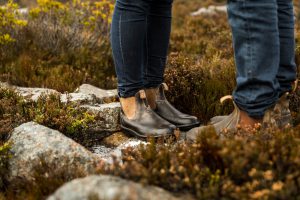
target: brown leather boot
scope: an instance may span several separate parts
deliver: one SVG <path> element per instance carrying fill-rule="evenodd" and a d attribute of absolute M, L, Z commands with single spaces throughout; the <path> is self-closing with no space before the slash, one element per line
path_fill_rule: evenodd
<path fill-rule="evenodd" d="M 120 118 L 121 128 L 126 132 L 132 135 L 144 138 L 151 137 L 156 137 L 154 138 L 168 136 L 173 134 L 176 128 L 177 127 L 162 118 L 155 113 L 150 107 L 147 102 L 146 97 L 144 90 L 142 90 L 135 94 L 135 113 L 133 117 L 128 118 L 125 114 L 122 107 Z"/>
<path fill-rule="evenodd" d="M 196 141 L 198 135 L 207 130 L 213 128 L 221 137 L 223 132 L 235 132 L 239 128 L 246 130 L 250 130 L 256 127 L 256 125 L 261 124 L 263 128 L 271 127 L 278 128 L 283 128 L 289 126 L 291 121 L 291 113 L 289 109 L 288 93 L 286 93 L 277 101 L 276 105 L 272 107 L 266 111 L 264 116 L 262 120 L 252 118 L 247 115 L 244 111 L 240 110 L 238 106 L 233 101 L 234 107 L 234 111 L 230 115 L 224 116 L 217 116 L 211 119 L 209 125 L 205 126 L 198 127 L 191 130 L 186 134 L 186 139 L 192 142 Z M 221 98 L 221 103 L 228 99 L 232 99 L 232 96 L 228 96 Z"/>
<path fill-rule="evenodd" d="M 156 113 L 161 117 L 173 124 L 178 128 L 181 130 L 186 131 L 191 129 L 200 125 L 200 123 L 197 118 L 197 117 L 182 113 L 170 104 L 166 98 L 164 91 L 168 89 L 167 85 L 164 83 L 157 88 L 145 89 L 147 100 L 149 104 L 154 111 Z"/>

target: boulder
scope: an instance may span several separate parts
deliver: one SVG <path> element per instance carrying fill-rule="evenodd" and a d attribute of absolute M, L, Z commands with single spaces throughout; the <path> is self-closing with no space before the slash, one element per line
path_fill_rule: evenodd
<path fill-rule="evenodd" d="M 116 147 L 108 147 L 104 145 L 97 145 L 91 148 L 93 152 L 101 157 L 101 159 L 107 163 L 112 164 L 116 158 L 116 161 L 122 162 L 122 154 L 125 149 L 129 148 L 133 148 L 133 149 L 137 148 L 141 145 L 147 145 L 148 143 L 144 141 L 142 141 L 136 138 L 129 138 L 118 146 Z"/>
<path fill-rule="evenodd" d="M 60 188 L 46 200 L 88 200 L 92 199 L 107 200 L 116 200 L 114 199 L 123 200 L 174 200 L 178 199 L 168 192 L 160 188 L 152 186 L 145 186 L 134 182 L 111 176 L 103 176 L 105 175 L 98 176 L 94 175 L 83 178 L 76 179 L 64 185 Z"/>
<path fill-rule="evenodd" d="M 14 89 L 22 96 L 26 99 L 29 99 L 33 101 L 37 101 L 40 96 L 44 94 L 47 95 L 52 94 L 52 93 L 60 95 L 60 94 L 62 94 L 57 91 L 52 89 L 42 88 L 34 88 L 20 87 L 12 86 L 13 90 Z"/>
<path fill-rule="evenodd" d="M 13 178 L 20 177 L 30 180 L 32 179 L 35 167 L 41 165 L 41 159 L 43 159 L 44 164 L 58 168 L 63 167 L 70 167 L 73 169 L 77 169 L 83 172 L 89 173 L 93 171 L 95 164 L 100 161 L 100 157 L 92 153 L 79 144 L 63 135 L 63 134 L 55 130 L 45 127 L 34 122 L 28 122 L 14 129 L 9 140 L 12 144 L 11 150 L 13 155 L 9 162 L 10 168 L 9 179 L 12 180 Z"/>
<path fill-rule="evenodd" d="M 61 102 L 64 103 L 71 102 L 81 104 L 88 104 L 92 105 L 100 102 L 98 101 L 97 103 L 97 97 L 96 99 L 95 95 L 90 94 L 76 93 L 65 93 L 67 94 L 62 94 L 60 97 Z"/>
<path fill-rule="evenodd" d="M 96 120 L 94 124 L 93 124 L 88 128 L 87 132 L 93 132 L 97 133 L 105 131 L 112 132 L 118 132 L 120 129 L 119 119 L 120 115 L 120 110 L 121 108 L 120 103 L 116 102 L 107 104 L 87 105 L 83 105 L 80 107 L 85 108 L 86 108 L 88 112 L 94 115 L 95 115 Z"/>
<path fill-rule="evenodd" d="M 95 95 L 99 102 L 100 101 L 102 103 L 104 102 L 109 103 L 113 101 L 118 98 L 118 93 L 116 89 L 114 90 L 107 90 L 101 89 L 91 85 L 87 84 L 84 84 L 75 90 L 75 93 L 90 94 Z"/>

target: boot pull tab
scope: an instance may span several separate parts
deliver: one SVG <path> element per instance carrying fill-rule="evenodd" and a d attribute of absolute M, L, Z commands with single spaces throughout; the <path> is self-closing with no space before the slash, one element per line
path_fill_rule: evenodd
<path fill-rule="evenodd" d="M 298 88 L 299 80 L 298 78 L 294 83 L 293 93 L 294 92 L 296 92 Z"/>
<path fill-rule="evenodd" d="M 140 100 L 141 99 L 145 100 L 146 98 L 146 94 L 144 90 L 140 90 L 139 92 L 140 96 Z"/>
<path fill-rule="evenodd" d="M 229 95 L 225 96 L 220 99 L 220 103 L 223 104 L 224 104 L 225 101 L 230 100 L 231 100 L 233 104 L 236 109 L 239 109 L 235 102 L 234 103 L 233 96 L 232 95 Z"/>
<path fill-rule="evenodd" d="M 166 91 L 170 90 L 169 89 L 168 85 L 166 83 L 162 83 L 163 89 Z"/>

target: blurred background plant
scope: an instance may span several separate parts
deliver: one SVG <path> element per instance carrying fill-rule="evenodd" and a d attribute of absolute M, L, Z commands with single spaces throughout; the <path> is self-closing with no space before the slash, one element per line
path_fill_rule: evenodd
<path fill-rule="evenodd" d="M 266 133 L 256 133 L 246 139 L 237 137 L 220 140 L 212 132 L 205 133 L 193 146 L 185 143 L 161 145 L 152 143 L 135 151 L 125 152 L 123 166 L 116 164 L 110 166 L 106 169 L 100 169 L 101 173 L 109 173 L 145 183 L 158 185 L 173 192 L 183 193 L 188 191 L 200 199 L 218 199 L 222 197 L 226 199 L 286 199 L 299 195 L 299 156 L 300 86 L 291 95 L 291 106 L 295 127 L 282 132 L 277 130 Z M 46 87 L 55 89 L 61 92 L 72 91 L 84 82 L 103 88 L 116 88 L 116 82 L 109 40 L 109 31 L 114 0 L 18 0 L 14 1 L 0 0 L 0 81 L 6 81 L 15 85 L 31 87 Z M 229 113 L 233 109 L 230 104 L 223 105 L 219 104 L 219 98 L 232 92 L 235 86 L 235 68 L 230 27 L 228 26 L 226 13 L 220 12 L 195 16 L 189 14 L 199 8 L 214 5 L 224 5 L 227 0 L 174 0 L 173 27 L 170 46 L 170 54 L 166 70 L 165 80 L 169 86 L 168 97 L 173 104 L 182 111 L 196 115 L 205 123 L 214 115 Z M 10 155 L 10 145 L 6 141 L 14 127 L 32 120 L 61 132 L 81 143 L 88 142 L 90 138 L 84 134 L 85 130 L 94 120 L 94 116 L 89 115 L 85 110 L 78 110 L 77 104 L 62 104 L 57 95 L 43 96 L 36 102 L 25 102 L 23 98 L 13 90 L 0 88 L 0 178 L 5 177 Z M 16 183 L 8 193 L 14 200 L 16 188 L 24 188 L 24 195 L 19 199 L 48 195 L 67 180 L 68 172 L 65 168 L 44 178 L 41 172 L 46 169 L 37 169 L 36 183 Z M 300 1 L 295 0 L 296 22 L 296 38 L 297 42 L 296 57 L 299 73 L 300 55 Z M 0 181 L 0 200 L 5 189 L 5 181 Z M 49 167 L 55 170 L 55 165 Z"/>
<path fill-rule="evenodd" d="M 48 87 L 62 92 L 67 91 L 71 92 L 82 83 L 87 83 L 104 88 L 116 88 L 116 81 L 109 39 L 109 32 L 114 1 L 110 0 L 93 1 L 81 0 L 18 0 L 17 3 L 27 8 L 18 11 L 16 3 L 8 2 L 2 9 L 6 13 L 13 16 L 17 24 L 6 30 L 5 34 L 9 34 L 12 40 L 0 45 L 1 52 L 0 63 L 0 81 L 6 81 L 16 85 L 32 87 Z M 219 98 L 232 92 L 235 86 L 235 75 L 231 33 L 225 12 L 217 12 L 213 14 L 204 14 L 191 17 L 191 13 L 202 7 L 206 7 L 210 5 L 223 5 L 227 2 L 223 0 L 174 0 L 174 6 L 173 27 L 170 46 L 170 54 L 165 79 L 170 87 L 169 97 L 172 103 L 183 111 L 197 116 L 206 123 L 213 115 L 225 114 L 231 110 L 231 105 L 222 106 L 219 102 Z M 297 41 L 296 59 L 299 67 L 300 59 L 300 3 L 295 0 L 295 7 L 297 19 L 297 29 L 296 33 Z M 300 105 L 294 104 L 294 116 L 300 116 L 296 112 Z M 297 92 L 293 97 L 293 102 L 298 102 L 299 96 Z"/>
<path fill-rule="evenodd" d="M 23 19 L 25 26 L 20 30 L 16 31 L 12 25 L 8 35 L 12 35 L 13 40 L 8 43 L 1 45 L 0 72 L 0 80 L 10 82 L 15 85 L 48 87 L 63 91 L 71 91 L 84 82 L 88 82 L 106 88 L 115 87 L 113 76 L 114 72 L 109 40 L 109 30 L 113 8 L 113 2 L 108 0 L 98 1 L 73 0 L 64 3 L 54 0 L 38 0 L 34 6 L 21 14 L 16 10 L 17 6 L 11 2 L 4 5 L 3 9 L 7 14 L 3 16 L 7 18 L 15 13 L 17 19 Z"/>

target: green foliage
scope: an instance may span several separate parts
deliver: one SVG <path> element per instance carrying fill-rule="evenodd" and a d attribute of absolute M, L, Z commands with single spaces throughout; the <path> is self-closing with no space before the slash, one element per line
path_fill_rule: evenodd
<path fill-rule="evenodd" d="M 30 121 L 34 121 L 42 125 L 58 130 L 66 135 L 83 144 L 88 139 L 88 135 L 85 135 L 85 131 L 89 125 L 94 122 L 94 116 L 89 114 L 85 109 L 79 107 L 79 105 L 70 102 L 66 103 L 62 103 L 58 94 L 43 95 L 39 98 L 37 102 L 26 101 L 19 95 L 14 91 L 10 89 L 0 88 L 0 137 L 0 143 L 6 141 L 12 129 L 23 123 Z"/>
<path fill-rule="evenodd" d="M 60 91 L 71 91 L 84 82 L 105 88 L 110 88 L 115 86 L 115 81 L 112 77 L 114 73 L 113 63 L 109 41 L 109 30 L 113 5 L 112 1 L 106 0 L 98 1 L 76 0 L 63 3 L 53 0 L 39 0 L 37 6 L 30 9 L 29 15 L 22 16 L 28 20 L 28 24 L 21 30 L 17 32 L 11 31 L 15 34 L 16 45 L 7 46 L 0 59 L 0 80 L 7 81 L 17 85 L 30 86 L 44 85 L 46 87 L 51 87 Z M 30 72 L 30 76 L 26 75 Z"/>
<path fill-rule="evenodd" d="M 10 153 L 11 144 L 9 143 L 4 143 L 0 142 L 0 200 L 1 198 L 1 192 L 3 192 L 6 188 L 6 184 L 7 184 L 5 180 L 8 173 L 9 161 L 10 156 L 11 158 L 11 151 Z"/>
<path fill-rule="evenodd" d="M 233 108 L 230 106 L 224 107 L 219 103 L 219 99 L 223 96 L 230 94 L 233 90 L 235 83 L 233 64 L 233 59 L 223 59 L 217 56 L 211 59 L 194 64 L 184 56 L 175 54 L 170 56 L 169 64 L 167 68 L 165 78 L 170 90 L 167 94 L 168 98 L 179 110 L 196 115 L 202 121 L 208 121 L 212 116 L 227 113 Z"/>
<path fill-rule="evenodd" d="M 6 141 L 11 130 L 15 127 L 21 124 L 26 121 L 26 119 L 25 102 L 23 98 L 12 90 L 4 88 L 0 88 L 0 144 L 3 144 L 5 140 Z"/>
<path fill-rule="evenodd" d="M 2 46 L 8 43 L 14 42 L 15 40 L 9 32 L 10 30 L 14 29 L 18 29 L 18 28 L 26 25 L 26 21 L 22 20 L 19 19 L 19 15 L 17 11 L 18 7 L 18 5 L 12 2 L 14 1 L 10 0 L 5 4 L 5 5 L 0 7 L 0 46 Z"/>
<path fill-rule="evenodd" d="M 84 170 L 77 168 L 79 167 L 64 165 L 66 166 L 58 168 L 55 164 L 50 165 L 45 162 L 45 158 L 40 158 L 40 165 L 35 166 L 33 170 L 33 179 L 32 181 L 20 179 L 16 179 L 10 182 L 9 187 L 5 191 L 5 195 L 7 199 L 21 200 L 26 199 L 31 200 L 42 199 L 46 199 L 49 195 L 53 193 L 61 186 L 65 183 L 74 180 L 72 179 L 80 178 L 86 176 Z"/>
<path fill-rule="evenodd" d="M 200 136 L 195 144 L 180 143 L 174 144 L 156 144 L 152 141 L 150 145 L 142 146 L 137 150 L 127 149 L 122 157 L 123 163 L 115 162 L 114 165 L 101 168 L 99 172 L 111 174 L 147 184 L 153 184 L 178 193 L 189 192 L 195 195 L 197 199 L 289 199 L 292 197 L 296 199 L 300 197 L 300 190 L 299 186 L 300 174 L 299 170 L 300 166 L 300 127 L 284 131 L 272 130 L 262 132 L 258 132 L 247 137 L 229 136 L 224 139 L 220 139 L 213 131 L 208 131 Z"/>

